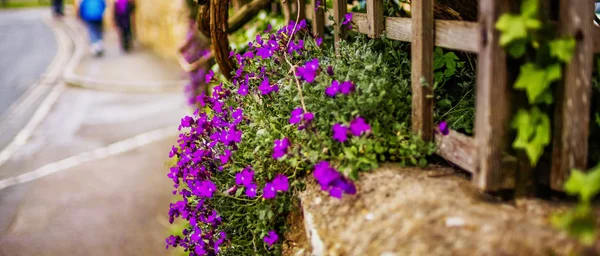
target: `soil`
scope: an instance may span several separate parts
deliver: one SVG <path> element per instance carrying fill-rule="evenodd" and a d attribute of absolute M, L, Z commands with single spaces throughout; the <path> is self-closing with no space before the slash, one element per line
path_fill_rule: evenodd
<path fill-rule="evenodd" d="M 450 168 L 432 167 L 427 169 L 401 168 L 388 164 L 373 172 L 362 174 L 357 184 L 358 194 L 353 196 L 346 195 L 342 200 L 330 197 L 316 184 L 309 184 L 301 197 L 304 221 L 293 221 L 292 233 L 287 236 L 289 242 L 285 255 L 491 255 L 568 255 L 595 254 L 565 233 L 552 227 L 548 220 L 552 213 L 568 209 L 569 204 L 538 199 L 520 199 L 512 201 L 505 201 L 480 192 L 471 185 L 469 180 Z"/>

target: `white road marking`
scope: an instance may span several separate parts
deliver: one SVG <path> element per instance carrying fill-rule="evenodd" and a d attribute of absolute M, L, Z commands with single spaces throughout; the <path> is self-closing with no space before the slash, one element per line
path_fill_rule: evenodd
<path fill-rule="evenodd" d="M 123 140 L 114 143 L 91 151 L 85 152 L 51 163 L 45 165 L 35 170 L 16 176 L 0 180 L 0 190 L 16 185 L 22 184 L 28 182 L 77 166 L 84 163 L 104 158 L 126 152 L 178 134 L 178 131 L 176 127 L 167 127 L 140 134 L 136 136 Z"/>
<path fill-rule="evenodd" d="M 55 26 L 51 25 L 48 20 L 44 20 L 53 31 L 59 46 L 57 55 L 46 71 L 45 74 L 38 84 L 32 87 L 31 91 L 28 91 L 13 113 L 10 114 L 6 121 L 10 126 L 12 118 L 23 118 L 22 110 L 26 108 L 20 106 L 36 104 L 32 101 L 37 99 L 42 92 L 45 86 L 50 86 L 49 83 L 54 82 L 59 79 L 61 74 L 64 63 L 68 61 L 72 62 L 73 58 L 70 60 L 67 52 L 69 41 L 64 30 L 62 31 Z M 51 108 L 61 94 L 65 90 L 65 86 L 62 82 L 55 85 L 46 98 L 42 102 L 31 118 L 26 124 L 6 147 L 0 151 L 0 167 L 16 152 L 19 147 L 25 144 L 34 131 L 49 113 Z"/>

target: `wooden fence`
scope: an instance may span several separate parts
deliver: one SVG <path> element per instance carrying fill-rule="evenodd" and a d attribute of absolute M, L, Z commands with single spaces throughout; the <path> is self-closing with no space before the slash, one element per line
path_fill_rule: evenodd
<path fill-rule="evenodd" d="M 378 37 L 384 32 L 389 39 L 411 42 L 412 60 L 412 129 L 426 140 L 434 140 L 438 146 L 437 154 L 472 174 L 472 182 L 478 188 L 489 191 L 515 187 L 514 173 L 518 165 L 504 160 L 509 141 L 509 125 L 511 116 L 511 87 L 508 77 L 506 52 L 499 44 L 499 33 L 495 28 L 495 23 L 502 14 L 509 11 L 507 0 L 479 0 L 479 22 L 434 20 L 434 0 L 412 0 L 412 18 L 384 17 L 383 0 L 367 0 L 367 14 L 353 13 L 354 30 L 372 37 Z M 572 168 L 585 169 L 587 162 L 592 69 L 593 65 L 593 53 L 600 52 L 600 28 L 593 24 L 594 14 L 594 0 L 560 0 L 559 29 L 561 35 L 570 36 L 576 39 L 577 45 L 571 62 L 565 67 L 564 78 L 556 90 L 557 102 L 553 126 L 553 143 L 550 173 L 550 186 L 560 191 Z M 446 137 L 436 131 L 433 119 L 433 88 L 422 83 L 433 84 L 433 56 L 434 46 L 478 54 L 474 136 L 468 136 L 452 130 Z M 336 45 L 348 33 L 341 25 L 347 9 L 346 0 L 333 0 L 334 28 Z M 323 36 L 325 19 L 323 9 L 319 7 L 312 15 L 314 33 Z"/>

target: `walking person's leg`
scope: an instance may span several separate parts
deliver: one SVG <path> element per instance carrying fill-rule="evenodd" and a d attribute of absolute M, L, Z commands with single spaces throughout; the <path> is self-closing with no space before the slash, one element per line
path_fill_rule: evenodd
<path fill-rule="evenodd" d="M 92 51 L 94 55 L 98 56 L 102 55 L 103 51 L 102 40 L 102 21 L 87 21 L 86 23 L 88 27 L 88 29 L 91 45 Z"/>

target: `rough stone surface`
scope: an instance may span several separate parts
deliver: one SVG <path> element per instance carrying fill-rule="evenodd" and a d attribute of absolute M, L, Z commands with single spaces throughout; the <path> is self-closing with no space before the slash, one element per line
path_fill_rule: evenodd
<path fill-rule="evenodd" d="M 581 245 L 563 232 L 555 230 L 550 224 L 548 218 L 551 214 L 566 207 L 557 203 L 534 199 L 505 202 L 480 193 L 470 185 L 468 179 L 460 177 L 449 168 L 432 168 L 425 170 L 413 168 L 398 168 L 392 165 L 385 165 L 378 170 L 371 173 L 363 174 L 357 184 L 359 192 L 356 196 L 346 196 L 341 200 L 329 197 L 315 184 L 310 184 L 301 197 L 308 237 L 308 243 L 323 243 L 324 247 L 298 248 L 287 252 L 291 255 L 569 255 L 582 249 Z M 306 224 L 308 214 L 311 222 Z"/>

